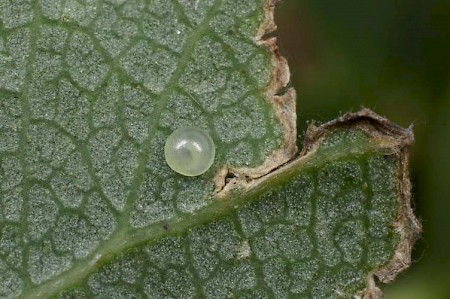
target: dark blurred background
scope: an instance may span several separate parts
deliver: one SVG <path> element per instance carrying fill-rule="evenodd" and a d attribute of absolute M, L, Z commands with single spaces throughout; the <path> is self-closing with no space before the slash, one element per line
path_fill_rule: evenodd
<path fill-rule="evenodd" d="M 415 249 L 411 268 L 400 276 L 394 284 L 385 287 L 386 299 L 450 299 L 450 89 L 450 1 L 424 0 L 284 0 L 277 9 L 276 17 L 280 47 L 289 62 L 292 73 L 292 82 L 298 93 L 298 124 L 300 141 L 308 120 L 326 122 L 345 112 L 365 106 L 405 127 L 413 125 L 416 138 L 412 151 L 412 175 L 415 210 L 423 225 L 424 232 Z"/>

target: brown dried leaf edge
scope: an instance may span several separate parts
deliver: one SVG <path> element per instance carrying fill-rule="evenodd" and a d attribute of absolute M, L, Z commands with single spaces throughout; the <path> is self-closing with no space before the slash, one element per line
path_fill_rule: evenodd
<path fill-rule="evenodd" d="M 219 171 L 214 180 L 216 187 L 216 192 L 220 195 L 222 190 L 227 183 L 225 179 L 231 175 L 236 178 L 255 179 L 264 176 L 280 166 L 293 159 L 297 152 L 296 107 L 296 92 L 292 87 L 286 88 L 290 81 L 290 72 L 287 61 L 281 54 L 278 47 L 276 37 L 272 37 L 266 38 L 267 35 L 275 31 L 277 27 L 274 21 L 274 11 L 279 0 L 267 0 L 264 5 L 264 9 L 265 17 L 254 39 L 256 44 L 267 47 L 270 51 L 272 55 L 271 61 L 272 67 L 272 79 L 265 91 L 265 96 L 272 106 L 275 116 L 283 127 L 284 135 L 281 146 L 270 154 L 260 166 L 254 168 L 246 167 L 237 168 L 229 165 L 226 165 Z"/>
<path fill-rule="evenodd" d="M 396 186 L 399 209 L 396 221 L 391 224 L 399 238 L 399 242 L 390 262 L 378 268 L 372 270 L 368 275 L 366 288 L 355 294 L 355 298 L 366 299 L 382 298 L 384 293 L 376 286 L 375 276 L 383 283 L 392 282 L 398 274 L 408 268 L 411 263 L 411 255 L 413 246 L 420 234 L 422 229 L 420 223 L 415 216 L 411 204 L 411 185 L 409 177 L 409 146 L 415 141 L 411 128 L 405 129 L 380 116 L 368 109 L 363 109 L 358 112 L 345 114 L 341 117 L 320 126 L 310 125 L 306 132 L 302 151 L 299 157 L 285 164 L 264 176 L 254 179 L 237 177 L 227 182 L 224 188 L 219 192 L 218 197 L 224 200 L 234 190 L 238 189 L 243 193 L 252 191 L 267 185 L 272 180 L 279 176 L 285 176 L 296 172 L 295 170 L 304 166 L 310 159 L 326 138 L 337 130 L 359 130 L 364 132 L 369 138 L 375 150 L 384 152 L 395 157 L 398 162 Z"/>
<path fill-rule="evenodd" d="M 375 275 L 382 283 L 388 283 L 393 281 L 398 274 L 406 269 L 410 266 L 412 249 L 422 229 L 421 225 L 415 216 L 411 204 L 411 187 L 409 171 L 409 147 L 414 141 L 414 136 L 411 128 L 407 129 L 402 128 L 368 109 L 363 109 L 355 113 L 348 113 L 337 119 L 318 127 L 310 125 L 307 131 L 301 156 L 298 160 L 302 160 L 310 154 L 314 152 L 320 145 L 323 139 L 338 128 L 357 128 L 363 131 L 376 143 L 378 148 L 387 150 L 398 159 L 399 163 L 396 185 L 397 186 L 399 210 L 396 221 L 392 225 L 399 237 L 399 243 L 395 252 L 390 262 L 383 266 L 372 271 L 367 278 L 367 287 L 356 295 L 356 298 L 383 298 L 383 293 L 376 285 L 374 279 Z"/>

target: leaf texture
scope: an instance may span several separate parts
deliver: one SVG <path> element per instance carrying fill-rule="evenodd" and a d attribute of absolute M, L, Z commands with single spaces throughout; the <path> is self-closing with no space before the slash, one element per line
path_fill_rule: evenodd
<path fill-rule="evenodd" d="M 274 30 L 273 11 L 277 1 L 253 0 L 132 0 L 78 1 L 38 0 L 0 0 L 0 298 L 142 298 L 298 298 L 349 297 L 381 293 L 372 280 L 374 275 L 387 282 L 409 264 L 411 246 L 420 228 L 410 210 L 407 165 L 407 146 L 412 142 L 412 135 L 367 111 L 351 115 L 317 129 L 312 126 L 300 158 L 293 161 L 296 149 L 295 112 L 295 93 L 289 86 L 289 71 L 285 60 L 279 54 L 274 38 L 265 37 Z M 198 177 L 184 177 L 173 172 L 165 163 L 163 153 L 164 142 L 171 132 L 180 126 L 197 126 L 209 132 L 217 145 L 217 157 L 209 171 Z"/>

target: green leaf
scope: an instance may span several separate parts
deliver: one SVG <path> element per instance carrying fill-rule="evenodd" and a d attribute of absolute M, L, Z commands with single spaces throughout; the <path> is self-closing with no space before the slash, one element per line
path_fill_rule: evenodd
<path fill-rule="evenodd" d="M 410 264 L 411 247 L 421 228 L 411 211 L 408 172 L 408 146 L 412 141 L 412 134 L 367 110 L 345 116 L 320 127 L 310 126 L 303 151 L 296 158 L 295 93 L 289 86 L 289 71 L 277 48 L 275 39 L 265 37 L 274 30 L 273 13 L 276 0 L 144 0 L 116 1 L 0 0 L 0 298 L 50 298 L 124 298 L 135 297 L 164 298 L 255 298 L 380 296 L 381 292 L 375 284 L 374 275 L 386 283 Z M 164 142 L 173 130 L 182 126 L 196 126 L 210 133 L 216 145 L 216 159 L 209 171 L 197 177 L 184 177 L 171 170 L 164 160 Z"/>

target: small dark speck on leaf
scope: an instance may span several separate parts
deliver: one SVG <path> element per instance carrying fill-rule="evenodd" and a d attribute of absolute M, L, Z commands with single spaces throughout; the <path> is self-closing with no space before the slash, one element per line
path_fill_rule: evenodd
<path fill-rule="evenodd" d="M 384 155 L 384 160 L 389 162 L 393 160 L 393 156 L 391 155 Z"/>

